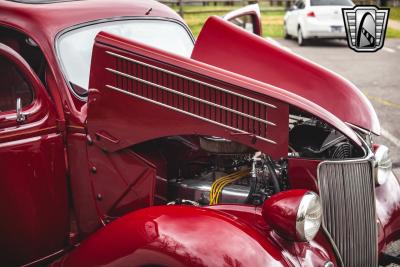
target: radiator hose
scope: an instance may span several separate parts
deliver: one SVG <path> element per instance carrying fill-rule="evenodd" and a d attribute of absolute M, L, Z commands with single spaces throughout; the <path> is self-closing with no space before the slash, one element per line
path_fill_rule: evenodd
<path fill-rule="evenodd" d="M 271 175 L 273 185 L 275 193 L 277 193 L 281 191 L 278 178 L 276 173 L 275 166 L 275 165 L 270 156 L 268 156 L 266 157 L 267 163 L 267 167 Z"/>

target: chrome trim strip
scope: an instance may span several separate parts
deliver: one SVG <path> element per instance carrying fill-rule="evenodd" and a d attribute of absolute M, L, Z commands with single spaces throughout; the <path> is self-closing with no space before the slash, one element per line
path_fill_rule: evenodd
<path fill-rule="evenodd" d="M 36 260 L 33 261 L 23 265 L 20 266 L 22 267 L 39 266 L 40 264 L 41 263 L 45 265 L 43 261 L 45 261 L 51 259 L 55 260 L 57 258 L 62 257 L 60 256 L 67 252 L 67 250 L 66 249 L 62 249 Z M 79 245 L 78 243 L 76 246 Z"/>
<path fill-rule="evenodd" d="M 126 94 L 149 102 L 163 107 L 168 108 L 177 112 L 179 112 L 196 118 L 225 128 L 230 130 L 239 132 L 240 133 L 252 135 L 252 134 L 247 132 L 227 125 L 211 120 L 205 118 L 177 108 L 161 103 L 133 93 L 124 90 L 110 85 L 105 85 L 107 88 Z M 256 138 L 272 144 L 277 144 L 275 141 L 255 135 L 254 135 Z"/>
<path fill-rule="evenodd" d="M 268 107 L 276 109 L 277 108 L 275 105 L 267 103 L 264 102 L 244 95 L 237 93 L 231 91 L 202 81 L 185 76 L 159 67 L 149 64 L 133 59 L 114 53 L 110 51 L 106 51 L 106 53 L 115 57 L 122 59 L 127 60 L 131 62 L 139 64 L 143 66 L 152 68 L 157 70 L 174 76 L 192 81 L 215 89 L 220 91 L 244 98 L 251 101 L 264 105 Z"/>
<path fill-rule="evenodd" d="M 234 113 L 243 117 L 244 117 L 261 122 L 268 125 L 275 126 L 276 126 L 276 124 L 269 121 L 264 120 L 241 112 L 236 110 L 231 109 L 221 105 L 216 104 L 212 102 L 183 93 L 164 86 L 159 85 L 143 79 L 135 77 L 130 75 L 110 68 L 106 68 L 106 70 L 114 74 L 118 75 L 137 81 L 151 86 L 156 87 L 162 90 L 175 94 L 206 104 L 226 111 Z"/>
<path fill-rule="evenodd" d="M 350 123 L 346 122 L 344 123 L 346 124 L 352 128 L 353 128 L 359 131 L 364 134 L 368 135 L 372 134 L 370 133 L 372 132 L 365 129 L 362 128 Z"/>
<path fill-rule="evenodd" d="M 344 267 L 344 265 L 343 260 L 338 248 L 337 248 L 336 244 L 328 230 L 327 230 L 323 221 L 322 217 L 321 218 L 321 229 L 322 229 L 330 244 L 332 245 L 334 253 L 335 254 L 337 258 L 335 259 L 339 262 L 339 266 Z M 320 198 L 321 204 L 322 207 L 322 201 Z M 322 216 L 325 216 L 323 214 L 323 212 L 322 211 Z M 319 184 L 318 187 L 319 189 Z"/>

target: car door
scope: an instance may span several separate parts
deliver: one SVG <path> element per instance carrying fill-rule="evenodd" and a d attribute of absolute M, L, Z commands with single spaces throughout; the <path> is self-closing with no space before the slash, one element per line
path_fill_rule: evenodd
<path fill-rule="evenodd" d="M 298 27 L 305 27 L 304 23 L 303 23 L 306 17 L 306 4 L 305 0 L 299 0 L 297 4 L 297 12 L 295 24 L 295 30 L 297 34 L 298 32 Z"/>
<path fill-rule="evenodd" d="M 294 17 L 297 6 L 294 4 L 292 4 L 287 10 L 284 19 L 284 21 L 287 33 L 290 35 L 293 35 L 293 28 L 295 17 Z"/>
<path fill-rule="evenodd" d="M 302 0 L 298 0 L 289 8 L 286 22 L 287 26 L 288 34 L 292 35 L 293 36 L 297 36 L 297 30 L 299 22 L 299 17 L 301 16 L 301 12 L 304 7 L 304 3 Z"/>
<path fill-rule="evenodd" d="M 59 251 L 66 246 L 69 229 L 66 183 L 66 172 L 63 137 L 58 130 L 55 108 L 44 87 L 38 78 L 23 58 L 15 51 L 9 47 L 0 43 L 0 213 L 2 218 L 0 222 L 0 245 L 1 263 L 5 266 L 13 266 L 25 264 Z"/>
<path fill-rule="evenodd" d="M 253 4 L 235 10 L 224 15 L 223 19 L 232 23 L 244 29 L 257 35 L 261 36 L 263 35 L 262 30 L 261 12 L 258 4 Z"/>

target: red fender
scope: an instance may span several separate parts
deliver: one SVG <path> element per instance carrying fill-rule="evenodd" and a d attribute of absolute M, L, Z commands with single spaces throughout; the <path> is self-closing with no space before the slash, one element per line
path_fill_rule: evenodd
<path fill-rule="evenodd" d="M 117 220 L 103 228 L 83 242 L 80 246 L 52 265 L 55 266 L 142 266 L 147 265 L 172 266 L 298 266 L 299 262 L 282 249 L 274 238 L 270 238 L 238 217 L 226 212 L 204 208 L 184 206 L 156 206 L 131 213 Z"/>

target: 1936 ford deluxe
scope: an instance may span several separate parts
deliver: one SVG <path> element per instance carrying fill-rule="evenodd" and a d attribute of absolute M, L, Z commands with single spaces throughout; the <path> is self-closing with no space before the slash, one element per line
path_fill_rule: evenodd
<path fill-rule="evenodd" d="M 383 251 L 389 243 L 400 238 L 400 182 L 392 172 L 387 147 L 373 143 L 373 137 L 380 134 L 379 121 L 370 103 L 354 85 L 334 73 L 281 48 L 254 34 L 261 32 L 259 13 L 253 6 L 232 13 L 223 19 L 216 17 L 209 18 L 196 41 L 185 23 L 175 12 L 153 0 L 100 0 L 96 1 L 17 0 L 0 2 L 0 230 L 0 262 L 2 266 L 50 264 L 56 266 L 376 266 L 389 260 Z M 251 29 L 255 33 L 249 33 L 231 22 Z"/>

